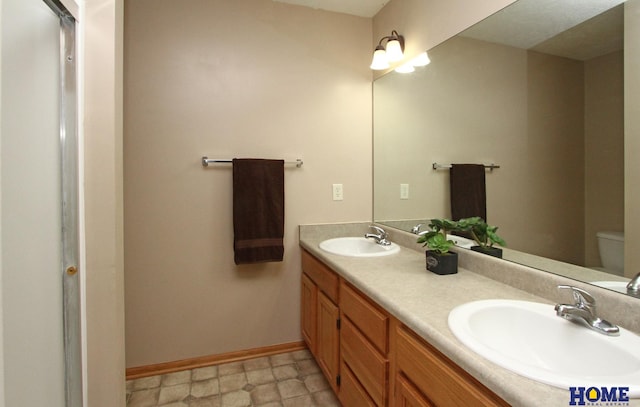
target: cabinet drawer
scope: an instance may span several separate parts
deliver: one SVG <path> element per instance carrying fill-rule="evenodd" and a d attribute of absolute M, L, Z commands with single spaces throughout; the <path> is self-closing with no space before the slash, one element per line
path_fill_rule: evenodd
<path fill-rule="evenodd" d="M 317 286 L 319 290 L 323 291 L 334 303 L 338 303 L 338 276 L 321 262 L 303 249 L 302 254 L 302 269 Z"/>
<path fill-rule="evenodd" d="M 380 352 L 386 355 L 388 351 L 388 329 L 389 319 L 387 315 L 380 310 L 362 295 L 347 283 L 342 282 L 340 296 L 340 308 L 343 314 L 347 316 L 351 321 Z"/>
<path fill-rule="evenodd" d="M 473 405 L 490 406 L 508 406 L 508 404 L 472 377 L 461 368 L 452 362 L 430 345 L 400 325 L 396 330 L 396 358 L 397 368 L 412 382 L 437 406 L 469 406 Z"/>
<path fill-rule="evenodd" d="M 376 405 L 359 383 L 354 374 L 346 364 L 342 363 L 341 366 L 341 381 L 339 399 L 343 406 L 366 407 L 376 407 Z"/>
<path fill-rule="evenodd" d="M 395 407 L 435 407 L 418 389 L 401 374 L 396 377 L 396 388 L 395 397 L 396 395 Z"/>
<path fill-rule="evenodd" d="M 344 318 L 341 324 L 341 332 L 340 336 L 341 344 L 341 357 L 343 361 L 351 370 L 355 376 L 377 406 L 384 406 L 387 395 L 388 361 L 380 355 L 377 351 L 348 319 Z"/>

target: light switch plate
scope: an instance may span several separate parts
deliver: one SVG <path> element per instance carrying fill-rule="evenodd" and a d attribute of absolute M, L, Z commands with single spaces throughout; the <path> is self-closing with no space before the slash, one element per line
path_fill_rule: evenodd
<path fill-rule="evenodd" d="M 333 200 L 335 201 L 339 201 L 343 200 L 343 184 L 333 184 Z"/>

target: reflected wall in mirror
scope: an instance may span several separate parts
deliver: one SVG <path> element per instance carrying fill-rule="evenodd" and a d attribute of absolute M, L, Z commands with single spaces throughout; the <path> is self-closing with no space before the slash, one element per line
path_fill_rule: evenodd
<path fill-rule="evenodd" d="M 624 59 L 625 47 L 638 46 L 638 40 L 624 42 L 624 3 L 619 1 L 520 0 L 428 52 L 433 63 L 410 74 L 389 73 L 374 82 L 374 221 L 409 231 L 416 223 L 427 223 L 430 218 L 450 217 L 449 174 L 446 169 L 432 170 L 432 163 L 495 163 L 502 168 L 486 172 L 487 222 L 498 226 L 509 247 L 504 258 L 590 282 L 603 279 L 624 281 L 621 271 L 606 270 L 607 275 L 595 270 L 602 267 L 596 235 L 600 231 L 624 231 Z M 399 192 L 404 183 L 405 197 Z"/>

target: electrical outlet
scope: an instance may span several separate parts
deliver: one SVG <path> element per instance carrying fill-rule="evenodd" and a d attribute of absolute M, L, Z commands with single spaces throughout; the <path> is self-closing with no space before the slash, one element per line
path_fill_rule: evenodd
<path fill-rule="evenodd" d="M 343 200 L 343 185 L 341 184 L 333 184 L 333 200 L 335 201 L 339 201 Z"/>
<path fill-rule="evenodd" d="M 409 198 L 409 184 L 400 184 L 400 199 L 404 200 L 408 200 Z"/>

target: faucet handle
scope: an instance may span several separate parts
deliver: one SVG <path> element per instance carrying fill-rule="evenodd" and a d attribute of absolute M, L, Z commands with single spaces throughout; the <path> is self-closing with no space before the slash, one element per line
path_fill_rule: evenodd
<path fill-rule="evenodd" d="M 596 304 L 596 300 L 586 291 L 577 287 L 572 286 L 568 285 L 558 285 L 557 287 L 560 289 L 566 289 L 571 290 L 574 299 L 575 305 L 581 307 L 594 309 Z"/>
<path fill-rule="evenodd" d="M 411 232 L 414 234 L 419 234 L 420 232 L 420 230 L 423 225 L 424 224 L 420 223 L 412 227 Z"/>
<path fill-rule="evenodd" d="M 370 225 L 369 228 L 373 229 L 379 233 L 381 238 L 386 238 L 387 236 L 387 232 L 383 229 L 380 227 L 374 225 Z"/>

